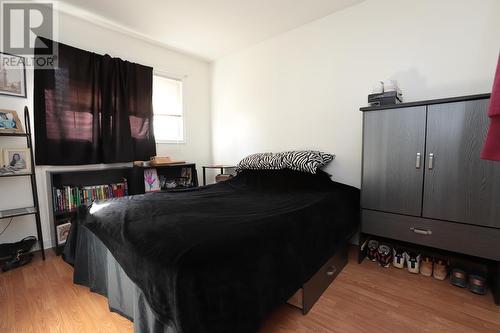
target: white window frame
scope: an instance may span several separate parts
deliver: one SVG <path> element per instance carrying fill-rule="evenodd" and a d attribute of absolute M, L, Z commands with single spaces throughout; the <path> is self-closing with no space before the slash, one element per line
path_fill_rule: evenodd
<path fill-rule="evenodd" d="M 163 73 L 155 70 L 153 73 L 153 77 L 156 76 L 171 80 L 179 81 L 182 85 L 181 102 L 182 115 L 183 139 L 181 140 L 166 140 L 156 139 L 155 135 L 155 144 L 185 144 L 187 135 L 186 128 L 186 109 L 184 101 L 184 96 L 185 80 L 179 77 L 176 77 L 170 74 Z M 154 109 L 153 110 L 153 116 L 155 116 Z M 176 115 L 169 115 L 174 116 Z M 164 116 L 170 116 L 166 115 Z"/>

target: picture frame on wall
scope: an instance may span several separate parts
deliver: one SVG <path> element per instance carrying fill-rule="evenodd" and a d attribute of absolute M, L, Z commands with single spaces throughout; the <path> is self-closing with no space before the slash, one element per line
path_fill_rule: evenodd
<path fill-rule="evenodd" d="M 0 108 L 0 133 L 24 133 L 23 125 L 22 124 L 20 120 L 16 111 L 10 110 L 1 110 Z"/>
<path fill-rule="evenodd" d="M 3 159 L 2 165 L 11 170 L 15 173 L 31 173 L 31 159 L 30 150 L 27 148 L 5 148 L 2 155 Z"/>
<path fill-rule="evenodd" d="M 6 53 L 0 52 L 0 95 L 4 95 L 25 98 L 27 97 L 26 86 L 26 79 L 25 58 L 23 57 Z"/>

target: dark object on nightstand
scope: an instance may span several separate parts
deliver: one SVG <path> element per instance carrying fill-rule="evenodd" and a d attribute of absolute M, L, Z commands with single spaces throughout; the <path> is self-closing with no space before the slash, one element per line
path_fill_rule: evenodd
<path fill-rule="evenodd" d="M 233 175 L 229 174 L 219 174 L 215 177 L 215 181 L 218 182 L 216 183 L 228 180 L 234 177 Z"/>
<path fill-rule="evenodd" d="M 237 166 L 227 165 L 211 165 L 207 166 L 202 166 L 203 172 L 203 186 L 206 186 L 206 169 L 220 169 L 220 173 L 221 175 L 225 175 L 224 171 L 227 169 L 235 169 L 236 167 Z"/>

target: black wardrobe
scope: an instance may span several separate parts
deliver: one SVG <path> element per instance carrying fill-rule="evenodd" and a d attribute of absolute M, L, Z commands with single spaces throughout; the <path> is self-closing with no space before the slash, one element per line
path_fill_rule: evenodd
<path fill-rule="evenodd" d="M 362 234 L 374 235 L 479 257 L 500 262 L 500 163 L 479 159 L 489 123 L 487 112 L 489 94 L 478 95 L 377 107 L 362 108 L 363 114 L 362 219 Z M 495 301 L 500 302 L 499 284 L 500 265 L 496 264 Z"/>

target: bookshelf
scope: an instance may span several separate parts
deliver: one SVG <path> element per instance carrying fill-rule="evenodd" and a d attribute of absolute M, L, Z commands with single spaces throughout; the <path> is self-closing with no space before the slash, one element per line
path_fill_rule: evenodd
<path fill-rule="evenodd" d="M 60 244 L 57 235 L 57 228 L 63 224 L 70 223 L 77 217 L 77 203 L 83 204 L 90 202 L 93 198 L 86 200 L 84 195 L 83 200 L 76 200 L 76 204 L 70 206 L 64 205 L 64 209 L 61 209 L 60 203 L 60 199 L 54 189 L 64 189 L 68 187 L 86 189 L 98 186 L 127 183 L 127 190 L 124 195 L 145 194 L 144 174 L 144 170 L 152 168 L 156 169 L 159 177 L 162 176 L 169 180 L 174 180 L 181 177 L 183 169 L 188 168 L 191 170 L 192 180 L 188 187 L 197 187 L 198 183 L 196 167 L 195 163 L 185 163 L 172 165 L 151 167 L 122 167 L 99 169 L 68 171 L 47 171 L 47 178 L 49 181 L 47 185 L 47 190 L 51 205 L 49 212 L 52 227 L 51 230 L 52 245 L 57 255 L 61 254 L 65 244 Z"/>
<path fill-rule="evenodd" d="M 43 239 L 39 206 L 37 187 L 36 178 L 34 173 L 35 169 L 31 132 L 31 128 L 28 108 L 24 107 L 24 122 L 26 129 L 26 133 L 0 133 L 0 137 L 15 137 L 24 138 L 26 141 L 26 145 L 29 150 L 31 163 L 30 162 L 31 169 L 31 173 L 8 174 L 0 176 L 0 182 L 3 178 L 22 177 L 29 177 L 31 182 L 31 186 L 33 206 L 4 210 L 0 210 L 0 219 L 13 218 L 28 215 L 33 215 L 35 219 L 38 243 L 43 260 L 45 260 L 45 255 L 43 243 Z"/>
<path fill-rule="evenodd" d="M 52 245 L 57 255 L 61 254 L 64 244 L 59 243 L 58 234 L 58 226 L 72 222 L 76 217 L 79 205 L 85 205 L 89 203 L 94 199 L 103 199 L 111 195 L 105 196 L 101 194 L 101 189 L 112 184 L 132 183 L 131 167 L 119 167 L 115 168 L 69 171 L 47 171 L 47 178 L 49 182 L 48 190 L 51 200 L 50 212 Z M 68 188 L 83 190 L 77 195 L 76 190 L 68 194 Z M 118 196 L 123 196 L 131 193 L 127 187 L 127 193 Z M 58 194 L 56 190 L 61 191 Z M 62 201 L 63 195 L 65 199 Z M 84 194 L 85 190 L 88 193 Z"/>
<path fill-rule="evenodd" d="M 196 167 L 196 164 L 192 163 L 181 163 L 177 164 L 173 164 L 151 167 L 139 167 L 135 166 L 131 169 L 134 176 L 132 180 L 137 182 L 131 185 L 141 193 L 145 193 L 145 187 L 143 174 L 145 169 L 156 169 L 158 177 L 164 177 L 168 181 L 174 181 L 182 178 L 183 169 L 190 169 L 191 178 L 190 182 L 185 186 L 179 186 L 174 189 L 170 189 L 163 188 L 162 191 L 175 191 L 180 189 L 184 189 L 194 187 L 198 187 L 198 179 Z"/>

